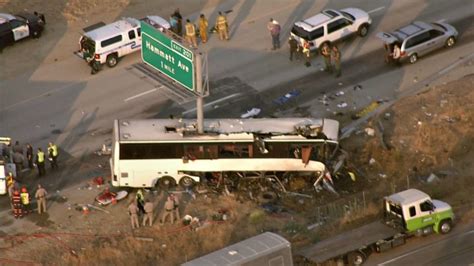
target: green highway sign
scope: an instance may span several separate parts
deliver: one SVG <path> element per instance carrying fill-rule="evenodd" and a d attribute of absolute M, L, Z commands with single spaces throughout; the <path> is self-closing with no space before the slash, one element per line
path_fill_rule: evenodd
<path fill-rule="evenodd" d="M 172 39 L 164 33 L 161 32 L 145 22 L 141 21 L 142 45 L 141 53 L 143 61 L 191 91 L 195 92 L 195 84 L 193 60 L 194 56 L 192 51 Z"/>

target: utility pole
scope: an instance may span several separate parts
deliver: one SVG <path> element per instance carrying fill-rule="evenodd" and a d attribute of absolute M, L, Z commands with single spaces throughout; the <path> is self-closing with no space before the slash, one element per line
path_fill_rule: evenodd
<path fill-rule="evenodd" d="M 196 81 L 196 87 L 197 97 L 196 101 L 197 123 L 197 130 L 199 134 L 203 134 L 204 132 L 204 95 L 202 79 L 202 54 L 200 53 L 196 53 L 195 56 Z"/>

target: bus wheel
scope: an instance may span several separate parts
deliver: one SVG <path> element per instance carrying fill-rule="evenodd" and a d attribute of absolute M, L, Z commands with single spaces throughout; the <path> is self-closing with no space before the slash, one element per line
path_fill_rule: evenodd
<path fill-rule="evenodd" d="M 168 190 L 176 185 L 174 178 L 167 176 L 163 177 L 159 180 L 159 186 L 164 190 Z"/>
<path fill-rule="evenodd" d="M 186 189 L 189 188 L 193 187 L 195 183 L 193 179 L 191 177 L 187 176 L 183 176 L 180 180 L 179 182 L 180 186 L 181 186 Z"/>

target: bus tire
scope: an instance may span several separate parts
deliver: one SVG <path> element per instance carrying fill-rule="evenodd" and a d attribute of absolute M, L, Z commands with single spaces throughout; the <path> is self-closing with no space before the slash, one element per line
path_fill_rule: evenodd
<path fill-rule="evenodd" d="M 191 188 L 195 185 L 195 182 L 191 177 L 187 176 L 183 176 L 180 180 L 179 182 L 180 186 L 184 188 L 184 189 Z"/>
<path fill-rule="evenodd" d="M 447 219 L 445 219 L 440 222 L 438 230 L 439 233 L 446 234 L 450 232 L 452 228 L 452 224 L 451 220 Z"/>
<path fill-rule="evenodd" d="M 160 178 L 158 182 L 159 182 L 160 189 L 167 190 L 177 185 L 175 179 L 169 176 L 165 176 L 161 178 Z"/>

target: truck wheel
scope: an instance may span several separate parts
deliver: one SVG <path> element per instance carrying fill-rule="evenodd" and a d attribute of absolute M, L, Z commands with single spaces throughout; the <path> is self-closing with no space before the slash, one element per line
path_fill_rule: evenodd
<path fill-rule="evenodd" d="M 441 234 L 446 234 L 450 232 L 452 228 L 452 224 L 450 220 L 443 220 L 439 225 L 438 232 L 443 233 Z"/>
<path fill-rule="evenodd" d="M 36 30 L 32 32 L 32 37 L 36 39 L 40 37 L 40 35 L 39 31 Z"/>
<path fill-rule="evenodd" d="M 111 54 L 107 56 L 106 62 L 108 66 L 112 68 L 116 66 L 118 62 L 118 59 L 116 54 Z"/>
<path fill-rule="evenodd" d="M 361 37 L 365 37 L 368 33 L 369 28 L 368 24 L 364 24 L 360 26 L 359 25 L 358 31 L 358 35 Z"/>
<path fill-rule="evenodd" d="M 183 176 L 180 180 L 179 182 L 180 186 L 184 188 L 184 189 L 191 188 L 193 187 L 195 183 L 193 179 L 191 177 L 187 176 Z"/>
<path fill-rule="evenodd" d="M 350 253 L 349 252 L 348 259 L 348 264 L 351 265 L 361 265 L 366 261 L 367 257 L 363 252 L 359 251 L 354 251 Z"/>

